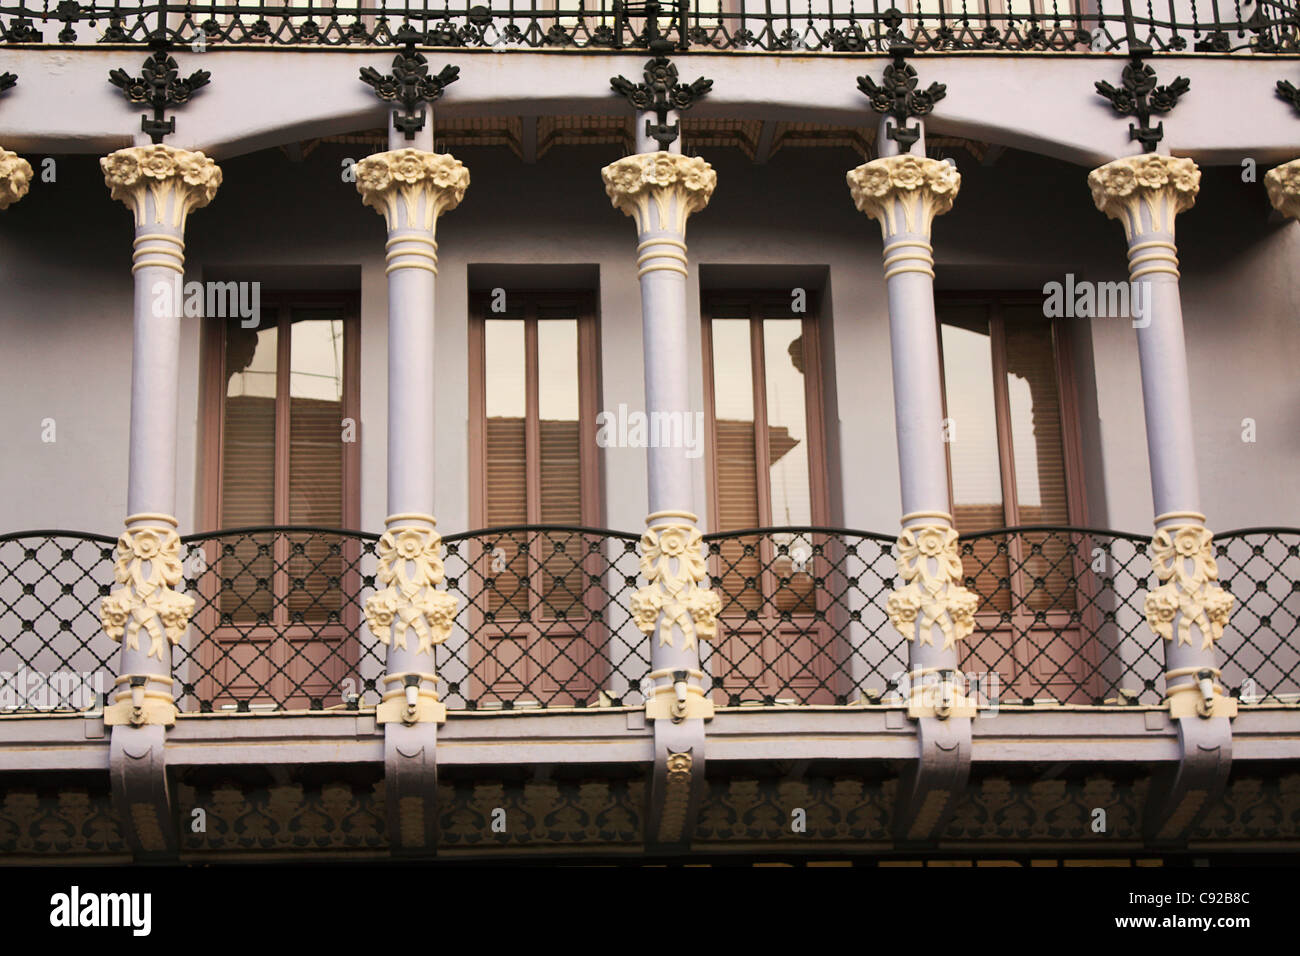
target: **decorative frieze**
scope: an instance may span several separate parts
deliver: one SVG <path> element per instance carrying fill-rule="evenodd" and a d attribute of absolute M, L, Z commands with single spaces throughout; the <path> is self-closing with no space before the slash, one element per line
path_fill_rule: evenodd
<path fill-rule="evenodd" d="M 185 150 L 159 143 L 150 146 L 125 148 L 100 159 L 100 164 L 113 199 L 121 201 L 132 211 L 137 229 L 150 224 L 168 226 L 183 233 L 189 212 L 208 205 L 215 196 L 222 181 L 222 172 L 215 162 L 201 152 Z"/>
<path fill-rule="evenodd" d="M 28 192 L 33 173 L 31 166 L 26 160 L 11 151 L 0 149 L 0 210 L 4 210 L 24 197 Z"/>
<path fill-rule="evenodd" d="M 1187 158 L 1153 154 L 1121 158 L 1089 172 L 1088 182 L 1096 207 L 1107 216 L 1120 221 L 1130 242 L 1135 236 L 1151 232 L 1165 233 L 1173 240 L 1175 215 L 1194 206 L 1199 189 L 1201 174 L 1195 162 Z M 1147 271 L 1169 271 L 1150 267 L 1144 269 L 1129 256 L 1133 278 Z"/>
<path fill-rule="evenodd" d="M 879 222 L 886 242 L 901 233 L 929 236 L 934 218 L 950 210 L 961 186 L 961 175 L 952 164 L 926 157 L 902 154 L 873 160 L 849 171 L 846 176 L 853 200 L 858 210 Z M 930 265 L 928 270 L 932 276 L 933 258 L 927 253 Z"/>
<path fill-rule="evenodd" d="M 1213 555 L 1212 532 L 1200 523 L 1204 517 L 1189 514 L 1174 516 L 1192 520 L 1159 528 L 1152 539 L 1152 566 L 1160 586 L 1148 593 L 1143 604 L 1148 626 L 1165 641 L 1173 641 L 1176 617 L 1179 644 L 1192 644 L 1191 630 L 1194 624 L 1202 634 L 1201 650 L 1208 650 L 1222 636 L 1234 603 L 1234 597 L 1217 584 L 1218 576 L 1217 564 Z"/>
<path fill-rule="evenodd" d="M 1287 217 L 1300 219 L 1300 160 L 1294 160 L 1268 171 L 1265 175 L 1265 184 L 1270 202 L 1278 212 Z"/>
<path fill-rule="evenodd" d="M 393 516 L 378 545 L 377 579 L 384 587 L 369 597 L 365 605 L 365 616 L 370 630 L 381 643 L 408 650 L 407 635 L 413 631 L 417 639 L 416 653 L 432 654 L 434 645 L 443 643 L 450 634 L 457 611 L 457 598 L 437 589 L 444 577 L 440 535 L 430 528 L 400 524 L 400 520 L 416 517 L 433 524 L 432 516 Z"/>
<path fill-rule="evenodd" d="M 931 628 L 937 624 L 944 636 L 943 650 L 949 650 L 974 631 L 974 614 L 979 602 L 978 596 L 963 586 L 963 569 L 957 546 L 958 532 L 949 525 L 935 522 L 904 527 L 897 541 L 897 571 L 906 584 L 889 595 L 887 602 L 887 612 L 891 622 L 906 640 L 919 640 L 923 644 L 933 644 Z M 950 522 L 950 516 L 935 514 L 904 516 L 904 523 L 915 517 L 941 518 Z"/>
<path fill-rule="evenodd" d="M 602 168 L 602 177 L 612 205 L 634 219 L 639 233 L 658 231 L 684 236 L 688 215 L 703 209 L 708 203 L 717 184 L 717 174 L 705 159 L 660 151 L 629 156 Z"/>
<path fill-rule="evenodd" d="M 408 148 L 374 154 L 361 160 L 355 166 L 356 186 L 364 204 L 385 217 L 390 232 L 402 229 L 419 230 L 431 233 L 435 231 L 437 218 L 460 204 L 470 183 L 468 168 L 453 156 Z M 435 249 L 427 255 L 436 266 Z"/>

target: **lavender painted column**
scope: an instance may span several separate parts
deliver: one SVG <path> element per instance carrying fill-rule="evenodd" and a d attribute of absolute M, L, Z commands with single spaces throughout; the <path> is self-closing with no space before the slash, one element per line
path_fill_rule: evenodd
<path fill-rule="evenodd" d="M 655 685 L 646 707 L 647 718 L 655 721 L 656 767 L 652 804 L 660 809 L 657 833 L 649 835 L 651 842 L 670 845 L 690 842 L 684 823 L 703 772 L 703 721 L 713 716 L 714 706 L 703 690 L 699 641 L 714 638 L 721 604 L 718 594 L 700 585 L 708 579 L 700 531 L 693 505 L 691 463 L 685 447 L 648 447 L 649 514 L 641 541 L 641 573 L 649 583 L 632 597 L 632 609 L 638 628 L 651 638 L 651 682 Z M 716 185 L 716 174 L 705 160 L 663 150 L 628 156 L 602 169 L 606 190 L 614 206 L 635 220 L 638 233 L 637 259 L 642 298 L 646 409 L 649 416 L 690 416 L 689 374 L 691 354 L 687 332 L 685 227 L 689 215 L 705 207 Z"/>
<path fill-rule="evenodd" d="M 188 213 L 210 203 L 222 180 L 221 170 L 206 155 L 157 143 L 120 150 L 100 159 L 107 187 L 132 211 L 135 225 L 134 256 L 134 313 L 128 491 L 126 529 L 118 540 L 114 573 L 119 587 L 101 601 L 100 620 L 107 635 L 123 644 L 113 704 L 105 708 L 105 725 L 171 725 L 175 720 L 170 646 L 181 641 L 194 609 L 194 599 L 175 590 L 183 572 L 175 511 L 180 301 L 174 290 L 184 271 L 184 232 Z"/>
<path fill-rule="evenodd" d="M 908 706 L 910 716 L 973 717 L 975 709 L 954 684 L 959 662 L 956 644 L 973 632 L 976 596 L 961 585 L 963 574 L 949 503 L 948 467 L 942 427 L 943 413 L 933 292 L 934 262 L 929 236 L 934 218 L 950 209 L 962 182 L 959 173 L 949 164 L 920 155 L 898 154 L 879 158 L 849 171 L 847 179 L 857 209 L 880 222 L 884 241 L 884 273 L 889 303 L 892 368 L 902 504 L 902 531 L 897 541 L 897 568 L 904 585 L 889 596 L 887 608 L 891 622 L 909 642 Z M 938 693 L 927 688 L 937 682 Z M 880 142 L 895 145 L 883 136 Z"/>
<path fill-rule="evenodd" d="M 1154 507 L 1153 569 L 1160 585 L 1147 595 L 1144 608 L 1149 626 L 1164 640 L 1166 651 L 1166 696 L 1172 718 L 1235 716 L 1237 701 L 1226 696 L 1219 684 L 1214 643 L 1222 635 L 1234 599 L 1218 585 L 1210 531 L 1205 526 L 1200 501 L 1193 438 L 1191 396 L 1181 310 L 1175 227 L 1175 216 L 1195 204 L 1201 172 L 1192 160 L 1151 153 L 1117 160 L 1090 172 L 1088 180 L 1097 209 L 1122 223 L 1127 238 L 1130 280 L 1143 286 L 1146 314 L 1136 322 Z"/>
<path fill-rule="evenodd" d="M 388 514 L 380 541 L 377 577 L 383 587 L 366 602 L 366 620 L 373 634 L 387 646 L 386 670 L 377 720 L 381 723 L 441 723 L 446 717 L 436 689 L 435 647 L 449 636 L 458 604 L 453 596 L 436 589 L 443 579 L 441 544 L 434 517 L 434 297 L 437 262 L 436 224 L 439 216 L 459 205 L 469 184 L 469 170 L 452 156 L 431 152 L 432 129 L 425 129 L 414 142 L 422 148 L 402 147 L 403 136 L 390 128 L 390 150 L 363 159 L 356 166 L 357 189 L 366 204 L 385 216 L 388 229 L 386 265 L 389 304 L 388 359 Z"/>

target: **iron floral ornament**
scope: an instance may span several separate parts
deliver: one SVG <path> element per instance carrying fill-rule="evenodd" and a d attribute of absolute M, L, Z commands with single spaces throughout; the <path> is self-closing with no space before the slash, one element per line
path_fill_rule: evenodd
<path fill-rule="evenodd" d="M 896 124 L 887 131 L 887 136 L 898 143 L 903 153 L 908 153 L 921 136 L 919 126 L 907 126 L 908 119 L 931 114 L 935 104 L 946 96 L 946 85 L 935 82 L 923 90 L 917 88 L 919 81 L 915 68 L 905 62 L 904 55 L 911 50 L 907 45 L 898 45 L 892 48 L 894 63 L 885 67 L 882 84 L 878 84 L 868 76 L 858 77 L 858 89 L 869 98 L 872 109 L 879 114 L 892 116 Z"/>
<path fill-rule="evenodd" d="M 161 143 L 164 136 L 175 133 L 175 117 L 165 117 L 165 110 L 169 107 L 182 105 L 188 102 L 196 91 L 209 83 L 211 74 L 205 70 L 197 70 L 188 77 L 180 79 L 178 62 L 163 49 L 158 49 L 143 62 L 140 77 L 131 77 L 125 70 L 115 69 L 109 72 L 109 82 L 121 89 L 128 102 L 147 104 L 153 111 L 153 116 L 142 115 L 141 128 L 155 144 Z"/>
<path fill-rule="evenodd" d="M 680 123 L 667 124 L 668 113 L 672 111 L 682 112 L 688 110 L 711 90 L 714 81 L 701 77 L 689 84 L 680 83 L 676 66 L 665 56 L 652 57 L 643 68 L 643 83 L 635 83 L 621 76 L 611 78 L 611 88 L 624 97 L 636 110 L 645 112 L 654 111 L 658 122 L 653 124 L 647 116 L 645 123 L 646 135 L 658 143 L 661 150 L 665 150 L 679 137 Z"/>
<path fill-rule="evenodd" d="M 432 653 L 434 644 L 441 644 L 450 634 L 457 611 L 457 599 L 453 596 L 436 588 L 444 579 L 444 565 L 440 554 L 441 538 L 435 531 L 418 527 L 401 527 L 384 532 L 378 544 L 379 561 L 376 576 L 386 587 L 367 598 L 364 614 L 368 625 L 380 643 L 407 650 L 406 632 L 413 630 L 419 639 L 416 653 Z"/>
<path fill-rule="evenodd" d="M 375 94 L 382 100 L 399 104 L 400 108 L 392 111 L 394 127 L 402 131 L 406 140 L 413 140 L 416 133 L 424 128 L 426 117 L 425 104 L 432 104 L 442 97 L 446 87 L 459 78 L 459 67 L 447 64 L 437 75 L 430 75 L 428 60 L 424 55 L 415 50 L 415 44 L 421 36 L 408 25 L 399 30 L 394 39 L 406 47 L 394 57 L 391 74 L 383 75 L 370 66 L 360 69 L 360 79 L 374 90 Z"/>
<path fill-rule="evenodd" d="M 174 590 L 182 575 L 179 535 L 173 527 L 149 526 L 124 530 L 117 543 L 114 578 L 122 586 L 101 600 L 99 616 L 104 632 L 115 642 L 125 641 L 125 648 L 139 650 L 139 634 L 142 629 L 151 637 L 147 657 L 165 661 L 165 644 L 179 644 L 195 608 L 195 600 Z"/>
<path fill-rule="evenodd" d="M 684 636 L 683 649 L 697 647 L 697 638 L 712 639 L 717 633 L 717 617 L 723 605 L 716 592 L 699 586 L 706 578 L 705 562 L 701 553 L 702 531 L 685 523 L 648 528 L 641 537 L 640 571 L 650 584 L 632 594 L 631 608 L 637 627 L 647 635 L 653 634 L 658 626 L 660 646 L 673 646 L 672 629 L 675 624 Z"/>
<path fill-rule="evenodd" d="M 887 613 L 894 626 L 909 641 L 917 639 L 916 631 L 919 623 L 921 644 L 933 644 L 931 626 L 938 624 L 944 636 L 943 650 L 949 649 L 974 631 L 974 614 L 979 602 L 978 596 L 961 585 L 963 570 L 957 547 L 958 532 L 953 528 L 940 525 L 919 525 L 903 529 L 897 541 L 898 552 L 897 568 L 906 585 L 890 594 L 887 603 Z"/>
<path fill-rule="evenodd" d="M 1147 623 L 1156 634 L 1168 641 L 1173 640 L 1173 623 L 1179 612 L 1178 641 L 1179 645 L 1191 643 L 1191 628 L 1194 623 L 1203 635 L 1201 650 L 1209 649 L 1222 636 L 1234 603 L 1234 597 L 1217 584 L 1218 570 L 1212 551 L 1212 533 L 1201 524 L 1179 524 L 1157 530 L 1152 540 L 1154 573 L 1162 585 L 1146 595 L 1144 606 Z"/>
<path fill-rule="evenodd" d="M 1155 70 L 1143 62 L 1139 53 L 1122 70 L 1121 87 L 1116 87 L 1105 81 L 1095 81 L 1096 92 L 1107 99 L 1116 113 L 1122 116 L 1134 116 L 1138 122 L 1130 125 L 1130 139 L 1139 141 L 1146 152 L 1154 152 L 1163 135 L 1163 122 L 1151 128 L 1150 121 L 1152 114 L 1167 114 L 1174 108 L 1178 101 L 1190 88 L 1190 81 L 1184 77 L 1176 77 L 1169 85 L 1158 86 Z"/>

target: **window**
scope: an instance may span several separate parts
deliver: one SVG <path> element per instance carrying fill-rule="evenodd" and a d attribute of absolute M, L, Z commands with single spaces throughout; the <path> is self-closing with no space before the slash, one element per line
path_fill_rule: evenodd
<path fill-rule="evenodd" d="M 947 297 L 938 303 L 952 512 L 959 532 L 967 533 L 1030 525 L 1065 526 L 1083 524 L 1079 482 L 1079 460 L 1071 383 L 1058 324 L 1042 316 L 1041 300 L 1005 296 Z M 1075 641 L 1077 561 L 1069 555 L 1069 534 L 1035 532 L 976 539 L 964 565 L 983 601 L 980 627 L 1003 645 L 1008 665 L 1013 657 L 1030 666 L 1053 670 L 1047 677 L 1065 678 L 1060 665 L 1079 656 L 1036 637 L 1032 647 L 1047 648 L 1045 653 L 1014 645 L 1032 629 L 1058 629 L 1063 640 Z M 993 663 L 989 646 L 979 652 L 985 663 Z"/>
<path fill-rule="evenodd" d="M 807 313 L 793 314 L 788 294 L 713 294 L 704 300 L 704 342 L 710 438 L 710 495 L 713 532 L 729 532 L 765 527 L 803 527 L 826 524 L 826 482 L 816 305 L 810 297 Z M 712 676 L 730 692 L 777 696 L 786 688 L 798 688 L 805 693 L 833 669 L 825 624 L 812 619 L 820 609 L 812 553 L 823 544 L 810 532 L 793 531 L 720 538 L 712 574 L 721 581 L 723 628 L 712 658 Z M 742 676 L 745 661 L 778 660 L 759 680 L 763 687 Z M 782 651 L 757 658 L 753 650 L 760 641 L 779 641 Z"/>
<path fill-rule="evenodd" d="M 258 326 L 246 329 L 238 318 L 207 320 L 206 525 L 221 530 L 277 525 L 297 525 L 328 529 L 355 528 L 358 522 L 357 355 L 358 332 L 355 301 L 337 296 L 263 296 Z M 204 664 L 230 668 L 235 695 L 245 699 L 304 668 L 299 685 L 308 696 L 325 696 L 343 659 L 339 647 L 350 626 L 345 577 L 355 558 L 340 540 L 325 534 L 259 532 L 225 536 L 208 548 L 208 560 L 218 565 L 220 588 L 204 606 L 202 628 L 218 645 L 241 644 L 241 648 L 209 648 Z"/>
<path fill-rule="evenodd" d="M 578 293 L 510 291 L 502 303 L 487 295 L 474 297 L 470 328 L 472 505 L 478 527 L 497 528 L 527 525 L 596 526 L 601 522 L 595 435 L 597 391 L 597 340 L 592 296 Z M 593 691 L 595 637 L 583 622 L 584 584 L 596 566 L 583 541 L 564 531 L 541 532 L 511 531 L 484 542 L 489 552 L 478 557 L 487 586 L 487 607 L 492 627 L 475 626 L 476 672 L 493 694 L 515 701 L 544 697 L 544 704 L 560 705 L 556 695 L 586 700 Z"/>

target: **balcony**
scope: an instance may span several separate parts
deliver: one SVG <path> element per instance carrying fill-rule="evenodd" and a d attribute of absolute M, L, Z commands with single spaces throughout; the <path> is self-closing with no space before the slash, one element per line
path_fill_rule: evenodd
<path fill-rule="evenodd" d="M 404 27 L 417 31 L 413 41 L 429 47 L 592 51 L 646 48 L 656 39 L 675 50 L 809 53 L 820 52 L 881 54 L 902 43 L 932 52 L 1125 53 L 1138 44 L 1157 52 L 1294 53 L 1300 50 L 1300 15 L 1294 2 L 1251 0 L 1232 5 L 1211 0 L 1164 0 L 1146 5 L 1114 0 L 1083 4 L 1065 0 L 941 0 L 901 4 L 837 0 L 797 3 L 792 0 L 701 0 L 677 3 L 622 3 L 617 0 L 557 0 L 553 3 L 503 2 L 428 5 L 377 0 L 346 3 L 310 0 L 269 3 L 120 0 L 90 3 L 8 0 L 0 4 L 0 40 L 7 44 L 45 43 L 63 46 L 138 43 L 162 39 L 199 50 L 211 45 L 355 47 L 394 45 Z"/>

